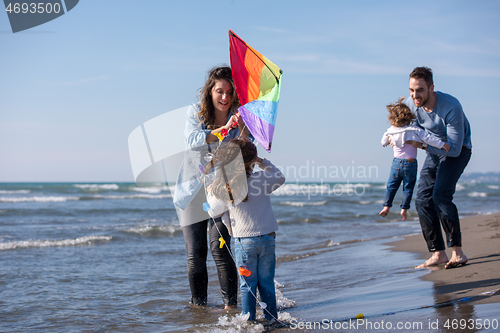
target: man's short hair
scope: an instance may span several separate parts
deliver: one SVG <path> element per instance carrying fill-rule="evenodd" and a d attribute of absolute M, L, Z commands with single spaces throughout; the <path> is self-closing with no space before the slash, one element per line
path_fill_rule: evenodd
<path fill-rule="evenodd" d="M 426 67 L 417 67 L 410 73 L 410 78 L 419 79 L 424 79 L 428 86 L 429 87 L 434 84 L 433 83 L 433 76 L 432 71 L 430 68 Z"/>

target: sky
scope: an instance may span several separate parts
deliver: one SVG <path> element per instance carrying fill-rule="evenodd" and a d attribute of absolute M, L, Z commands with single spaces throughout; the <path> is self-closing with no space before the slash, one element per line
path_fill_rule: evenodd
<path fill-rule="evenodd" d="M 408 94 L 408 76 L 414 67 L 427 66 L 433 68 L 435 89 L 455 96 L 461 103 L 472 128 L 473 155 L 465 173 L 500 171 L 500 149 L 495 139 L 500 123 L 500 115 L 497 99 L 500 83 L 500 1 L 296 1 L 190 0 L 180 1 L 82 0 L 68 13 L 54 20 L 23 32 L 12 33 L 6 11 L 0 14 L 0 182 L 134 182 L 128 151 L 128 136 L 137 127 L 152 118 L 197 101 L 197 92 L 204 84 L 208 70 L 216 65 L 230 64 L 228 34 L 229 28 L 284 71 L 272 154 L 259 148 L 259 154 L 284 169 L 288 181 L 322 180 L 326 182 L 385 182 L 388 176 L 393 153 L 390 147 L 383 148 L 379 142 L 388 126 L 386 105 Z M 419 165 L 423 164 L 425 152 L 419 151 Z"/>

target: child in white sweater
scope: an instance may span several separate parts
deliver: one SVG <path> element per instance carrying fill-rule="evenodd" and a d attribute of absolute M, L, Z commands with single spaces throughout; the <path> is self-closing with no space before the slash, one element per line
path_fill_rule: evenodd
<path fill-rule="evenodd" d="M 442 148 L 448 151 L 450 146 L 436 137 L 429 134 L 421 128 L 412 124 L 415 116 L 408 107 L 403 102 L 403 97 L 396 103 L 392 103 L 386 107 L 390 113 L 388 120 L 392 125 L 384 134 L 381 142 L 384 147 L 391 144 L 394 150 L 394 157 L 388 182 L 383 210 L 378 214 L 385 217 L 389 213 L 395 195 L 402 181 L 403 183 L 403 198 L 401 206 L 401 212 L 402 220 L 406 220 L 409 207 L 417 177 L 417 148 L 407 141 L 414 141 L 421 142 L 438 148 Z"/>
<path fill-rule="evenodd" d="M 276 260 L 275 253 L 275 239 L 278 226 L 277 221 L 271 207 L 270 194 L 285 182 L 285 178 L 279 169 L 269 161 L 258 157 L 255 145 L 249 141 L 233 139 L 229 144 L 219 148 L 212 161 L 212 165 L 215 169 L 215 179 L 207 188 L 207 199 L 211 209 L 208 213 L 213 217 L 221 216 L 228 209 L 231 222 L 230 228 L 235 241 L 235 248 L 236 260 L 241 279 L 240 287 L 242 300 L 242 314 L 249 314 L 249 320 L 256 320 L 256 292 L 258 287 L 265 319 L 271 322 L 278 319 L 274 281 Z M 252 172 L 256 163 L 263 171 Z"/>

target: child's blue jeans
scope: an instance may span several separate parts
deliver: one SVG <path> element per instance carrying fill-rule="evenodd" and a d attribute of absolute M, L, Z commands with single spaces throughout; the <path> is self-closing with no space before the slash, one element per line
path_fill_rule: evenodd
<path fill-rule="evenodd" d="M 417 159 L 408 159 L 394 158 L 392 163 L 390 175 L 387 184 L 387 188 L 384 206 L 391 207 L 394 198 L 400 186 L 401 182 L 403 182 L 403 199 L 400 207 L 403 209 L 409 209 L 417 176 Z"/>
<path fill-rule="evenodd" d="M 278 318 L 274 282 L 276 260 L 275 253 L 275 236 L 273 232 L 272 235 L 267 234 L 263 236 L 235 238 L 235 251 L 237 264 L 238 268 L 243 267 L 252 273 L 247 277 L 240 274 L 240 285 L 242 309 L 243 314 L 250 313 L 249 320 L 256 320 L 256 301 L 255 296 L 258 287 L 261 301 L 266 303 L 267 307 L 263 312 L 266 319 Z"/>

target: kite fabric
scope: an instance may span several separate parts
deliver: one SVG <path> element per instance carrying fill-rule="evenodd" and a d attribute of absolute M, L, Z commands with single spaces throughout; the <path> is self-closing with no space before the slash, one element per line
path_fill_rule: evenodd
<path fill-rule="evenodd" d="M 246 43 L 231 30 L 229 30 L 230 54 L 231 67 L 233 79 L 240 102 L 242 106 L 238 109 L 241 116 L 246 125 L 258 143 L 270 153 L 275 126 L 280 90 L 282 73 L 281 69 Z"/>

